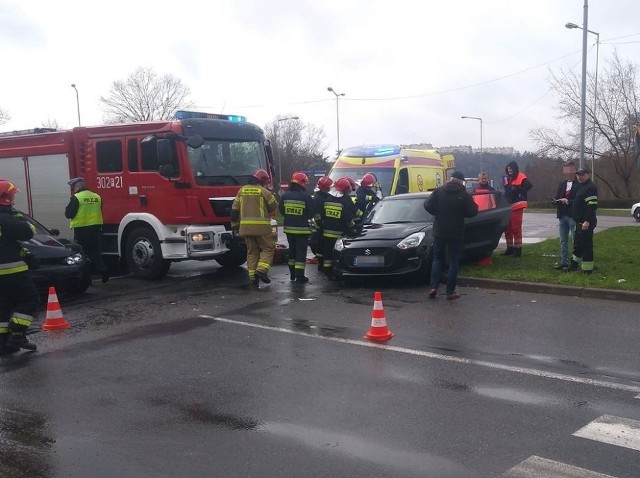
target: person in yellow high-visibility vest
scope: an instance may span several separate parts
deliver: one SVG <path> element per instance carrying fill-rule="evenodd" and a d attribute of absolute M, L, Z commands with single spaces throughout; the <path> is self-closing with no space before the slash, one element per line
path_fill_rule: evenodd
<path fill-rule="evenodd" d="M 109 272 L 101 256 L 101 240 L 103 219 L 102 212 L 102 200 L 100 195 L 89 190 L 83 178 L 73 178 L 68 183 L 71 189 L 71 198 L 65 210 L 65 217 L 70 219 L 70 227 L 74 232 L 74 240 L 83 247 L 84 252 L 102 278 L 102 282 L 107 282 L 109 278 Z"/>
<path fill-rule="evenodd" d="M 247 267 L 250 283 L 255 287 L 259 287 L 259 281 L 266 283 L 271 283 L 268 273 L 272 264 L 276 245 L 272 234 L 271 221 L 271 216 L 278 208 L 278 203 L 274 194 L 268 189 L 271 183 L 271 179 L 267 171 L 263 169 L 257 169 L 246 185 L 240 188 L 232 204 L 231 217 L 231 228 L 245 239 L 247 247 Z"/>

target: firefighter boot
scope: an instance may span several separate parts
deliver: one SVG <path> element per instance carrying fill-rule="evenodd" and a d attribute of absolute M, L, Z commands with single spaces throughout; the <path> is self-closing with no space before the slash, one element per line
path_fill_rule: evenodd
<path fill-rule="evenodd" d="M 572 259 L 569 266 L 568 270 L 571 271 L 578 271 L 580 268 L 580 263 Z"/>
<path fill-rule="evenodd" d="M 514 248 L 513 255 L 514 258 L 517 258 L 521 257 L 522 252 L 522 248 L 520 247 L 516 248 Z"/>
<path fill-rule="evenodd" d="M 318 257 L 318 272 L 323 273 L 324 273 L 324 260 L 322 257 Z"/>
<path fill-rule="evenodd" d="M 10 322 L 9 327 L 9 337 L 5 346 L 5 348 L 20 348 L 31 351 L 36 351 L 37 349 L 36 344 L 29 342 L 26 337 L 26 333 L 28 326 L 17 324 Z"/>
<path fill-rule="evenodd" d="M 289 263 L 290 281 L 292 281 L 292 282 L 296 280 L 296 274 L 294 265 L 290 264 Z"/>
<path fill-rule="evenodd" d="M 309 278 L 305 276 L 305 272 L 303 268 L 302 270 L 297 270 L 296 273 L 295 282 L 299 284 L 303 284 L 309 282 Z"/>
<path fill-rule="evenodd" d="M 509 256 L 514 254 L 514 247 L 507 247 L 505 251 L 505 252 L 502 253 L 503 256 Z"/>
<path fill-rule="evenodd" d="M 17 352 L 21 349 L 18 347 L 10 347 L 6 346 L 9 336 L 8 332 L 4 334 L 0 334 L 0 357 L 9 355 Z"/>
<path fill-rule="evenodd" d="M 261 281 L 267 284 L 269 284 L 271 281 L 266 271 L 256 270 L 256 277 Z"/>

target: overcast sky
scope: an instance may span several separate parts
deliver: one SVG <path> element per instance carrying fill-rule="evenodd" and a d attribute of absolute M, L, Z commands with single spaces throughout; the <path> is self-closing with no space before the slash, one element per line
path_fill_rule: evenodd
<path fill-rule="evenodd" d="M 250 122 L 263 126 L 279 115 L 291 115 L 324 128 L 329 156 L 336 150 L 336 100 L 328 86 L 345 95 L 339 99 L 340 141 L 341 148 L 363 144 L 428 142 L 437 146 L 469 144 L 478 149 L 480 141 L 480 121 L 460 119 L 462 115 L 483 117 L 485 147 L 512 146 L 521 151 L 537 149 L 529 136 L 530 129 L 542 126 L 555 127 L 554 96 L 549 90 L 549 70 L 572 69 L 581 72 L 582 31 L 565 29 L 567 21 L 582 25 L 584 0 L 393 0 L 214 0 L 190 2 L 130 0 L 90 1 L 0 0 L 0 50 L 3 56 L 0 78 L 0 107 L 12 116 L 0 131 L 38 127 L 48 120 L 56 120 L 64 129 L 77 126 L 76 94 L 70 84 L 78 85 L 82 125 L 98 125 L 104 121 L 98 98 L 107 95 L 113 80 L 123 80 L 139 66 L 150 66 L 159 74 L 171 73 L 191 88 L 191 99 L 197 110 L 245 115 Z M 617 48 L 622 58 L 640 62 L 640 0 L 589 0 L 589 29 L 600 33 L 600 69 Z M 595 35 L 589 35 L 589 70 L 595 69 Z"/>

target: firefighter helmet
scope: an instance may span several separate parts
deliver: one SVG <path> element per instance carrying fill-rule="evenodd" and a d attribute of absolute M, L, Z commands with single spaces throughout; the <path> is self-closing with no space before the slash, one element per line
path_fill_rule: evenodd
<path fill-rule="evenodd" d="M 328 177 L 324 176 L 318 179 L 317 185 L 318 189 L 323 192 L 329 192 L 330 189 L 333 184 L 333 180 Z"/>
<path fill-rule="evenodd" d="M 309 182 L 309 178 L 308 177 L 304 172 L 301 172 L 297 171 L 299 172 L 294 172 L 291 179 L 291 183 L 297 184 L 303 187 L 306 187 Z"/>
<path fill-rule="evenodd" d="M 0 179 L 0 205 L 12 206 L 14 197 L 16 193 L 21 192 L 10 180 Z"/>
<path fill-rule="evenodd" d="M 267 171 L 263 169 L 258 169 L 254 172 L 253 176 L 256 180 L 257 179 L 262 186 L 267 186 L 271 181 L 271 179 Z"/>
<path fill-rule="evenodd" d="M 334 184 L 335 189 L 340 192 L 344 194 L 349 194 L 352 190 L 351 182 L 350 178 L 346 177 L 342 177 L 337 180 Z"/>
<path fill-rule="evenodd" d="M 361 185 L 366 187 L 370 187 L 374 185 L 375 184 L 377 180 L 374 174 L 372 173 L 367 173 L 362 177 L 361 181 Z"/>
<path fill-rule="evenodd" d="M 345 177 L 349 183 L 351 187 L 351 190 L 354 191 L 356 190 L 358 186 L 354 179 L 353 179 L 350 177 Z"/>

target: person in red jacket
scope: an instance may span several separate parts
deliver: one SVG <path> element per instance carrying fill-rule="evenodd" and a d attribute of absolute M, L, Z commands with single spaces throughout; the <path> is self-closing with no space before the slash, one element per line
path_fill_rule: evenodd
<path fill-rule="evenodd" d="M 505 236 L 507 248 L 503 255 L 517 257 L 521 257 L 522 247 L 522 223 L 524 210 L 527 206 L 527 193 L 533 186 L 525 174 L 520 172 L 517 164 L 514 160 L 507 164 L 505 171 L 506 175 L 503 178 L 505 196 L 511 205 L 511 216 L 510 221 L 505 231 Z"/>

